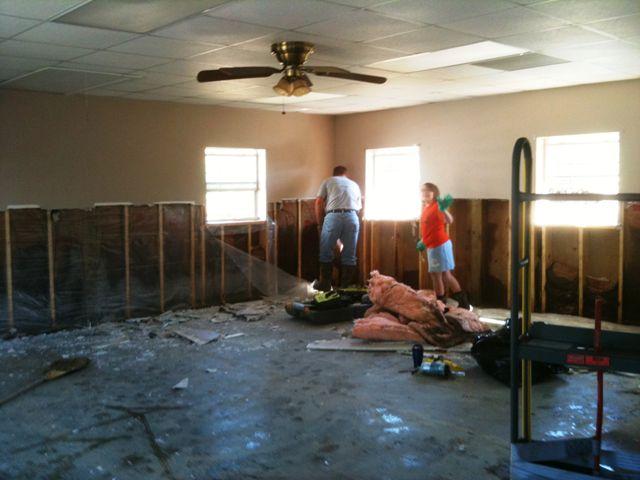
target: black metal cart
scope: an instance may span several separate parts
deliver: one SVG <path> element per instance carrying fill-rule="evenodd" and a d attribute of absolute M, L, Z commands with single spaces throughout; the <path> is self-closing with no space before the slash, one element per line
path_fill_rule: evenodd
<path fill-rule="evenodd" d="M 640 479 L 640 455 L 601 450 L 599 441 L 594 438 L 578 438 L 548 441 L 533 440 L 531 433 L 531 361 L 562 365 L 576 365 L 597 370 L 640 373 L 640 334 L 603 331 L 600 337 L 600 348 L 594 348 L 594 331 L 590 329 L 531 322 L 531 238 L 532 234 L 531 211 L 532 202 L 539 200 L 584 201 L 616 200 L 621 201 L 640 201 L 640 193 L 630 193 L 610 195 L 588 194 L 536 194 L 532 188 L 532 152 L 528 139 L 523 137 L 515 142 L 512 158 L 511 237 L 511 408 L 511 479 L 585 479 L 598 477 L 624 479 Z M 524 159 L 524 172 L 520 171 Z M 521 182 L 525 184 L 521 192 Z"/>

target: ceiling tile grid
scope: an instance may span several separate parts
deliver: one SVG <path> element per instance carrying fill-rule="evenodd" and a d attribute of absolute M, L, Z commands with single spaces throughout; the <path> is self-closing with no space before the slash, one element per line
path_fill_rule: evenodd
<path fill-rule="evenodd" d="M 78 93 L 146 100 L 160 100 L 279 110 L 283 103 L 271 90 L 278 77 L 197 84 L 195 76 L 200 70 L 232 66 L 278 66 L 269 49 L 273 42 L 291 40 L 312 42 L 316 46 L 308 64 L 337 66 L 354 72 L 388 77 L 387 83 L 378 85 L 310 75 L 314 90 L 319 96 L 297 97 L 294 104 L 285 99 L 286 108 L 306 113 L 339 114 L 391 108 L 477 96 L 627 79 L 640 77 L 640 0 L 268 0 L 67 0 L 0 0 L 0 87 L 70 94 Z M 456 63 L 455 49 L 489 41 L 525 50 L 521 56 L 502 56 L 472 63 Z M 402 73 L 383 70 L 390 60 L 433 51 L 445 58 L 443 67 Z"/>

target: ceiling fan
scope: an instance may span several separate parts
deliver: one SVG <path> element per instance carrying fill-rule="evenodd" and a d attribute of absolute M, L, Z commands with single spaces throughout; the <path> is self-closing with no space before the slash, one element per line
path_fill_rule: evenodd
<path fill-rule="evenodd" d="M 272 43 L 271 54 L 275 56 L 282 66 L 281 68 L 255 66 L 249 67 L 228 67 L 211 70 L 200 71 L 197 76 L 198 82 L 206 82 L 268 77 L 277 73 L 284 74 L 272 89 L 281 96 L 302 96 L 311 92 L 312 83 L 306 73 L 322 76 L 379 84 L 386 82 L 386 78 L 377 76 L 353 73 L 341 68 L 329 66 L 304 66 L 308 58 L 314 51 L 313 43 L 299 41 L 289 42 Z"/>

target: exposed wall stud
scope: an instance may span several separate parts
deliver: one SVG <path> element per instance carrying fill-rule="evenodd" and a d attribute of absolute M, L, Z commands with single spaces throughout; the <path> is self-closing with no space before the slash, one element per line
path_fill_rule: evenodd
<path fill-rule="evenodd" d="M 225 290 L 225 272 L 226 268 L 225 255 L 225 229 L 224 225 L 220 225 L 220 241 L 221 263 L 220 288 L 220 300 L 223 305 L 226 301 Z"/>
<path fill-rule="evenodd" d="M 130 254 L 130 213 L 128 205 L 123 205 L 123 240 L 125 279 L 125 313 L 127 318 L 131 318 L 131 289 Z"/>
<path fill-rule="evenodd" d="M 11 242 L 10 210 L 6 209 L 4 217 L 5 221 L 5 251 L 6 273 L 7 312 L 7 324 L 10 329 L 15 327 L 14 316 L 13 291 L 12 259 Z"/>
<path fill-rule="evenodd" d="M 53 239 L 53 228 L 51 211 L 47 210 L 46 214 L 47 218 L 47 241 L 48 263 L 49 294 L 51 323 L 53 327 L 56 325 L 56 309 L 55 286 L 54 250 Z"/>
<path fill-rule="evenodd" d="M 279 255 L 278 251 L 279 247 L 279 240 L 278 213 L 279 203 L 275 201 L 274 206 L 274 222 L 275 226 L 274 231 L 274 257 L 275 275 L 274 284 L 275 294 L 278 295 L 279 293 L 278 276 L 279 278 Z"/>
<path fill-rule="evenodd" d="M 296 231 L 297 235 L 297 239 L 296 243 L 297 247 L 297 276 L 300 280 L 302 277 L 302 252 L 303 248 L 302 243 L 302 210 L 301 199 L 296 199 L 297 214 Z"/>
<path fill-rule="evenodd" d="M 190 259 L 189 263 L 190 281 L 190 303 L 192 308 L 195 308 L 196 304 L 196 284 L 195 265 L 196 261 L 195 228 L 195 205 L 191 204 L 189 207 L 189 247 Z"/>
<path fill-rule="evenodd" d="M 481 296 L 483 239 L 483 230 L 482 226 L 483 212 L 482 200 L 470 200 L 470 235 L 471 239 L 470 244 L 471 255 L 470 264 L 470 276 L 469 274 L 470 284 L 468 287 L 472 298 L 479 303 Z"/>
<path fill-rule="evenodd" d="M 206 227 L 204 218 L 201 215 L 200 232 L 200 265 L 201 263 L 200 271 L 201 293 L 200 304 L 205 307 L 206 303 L 206 247 Z"/>
<path fill-rule="evenodd" d="M 617 321 L 622 323 L 623 317 L 623 293 L 624 271 L 624 224 L 619 227 L 618 265 L 618 290 Z"/>
<path fill-rule="evenodd" d="M 164 251 L 163 224 L 164 208 L 162 204 L 158 204 L 158 215 L 157 219 L 158 225 L 158 239 L 159 261 L 159 285 L 160 307 L 160 311 L 164 313 L 165 303 L 165 293 L 164 288 L 165 284 L 164 265 Z"/>
<path fill-rule="evenodd" d="M 252 299 L 253 297 L 253 267 L 252 244 L 252 225 L 248 223 L 247 228 L 247 242 L 248 264 L 248 288 L 249 298 Z"/>
<path fill-rule="evenodd" d="M 584 246 L 584 228 L 580 227 L 578 230 L 578 315 L 583 316 L 584 304 Z"/>
<path fill-rule="evenodd" d="M 544 225 L 541 228 L 541 265 L 540 269 L 541 273 L 541 280 L 540 285 L 541 293 L 540 291 L 541 299 L 541 312 L 546 312 L 547 304 L 546 286 L 547 280 L 547 229 Z"/>

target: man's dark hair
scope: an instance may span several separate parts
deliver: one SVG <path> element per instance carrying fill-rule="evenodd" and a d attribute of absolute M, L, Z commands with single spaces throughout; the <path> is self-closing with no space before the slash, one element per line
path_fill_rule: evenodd
<path fill-rule="evenodd" d="M 333 176 L 341 176 L 347 173 L 347 168 L 344 166 L 340 165 L 333 168 Z"/>

